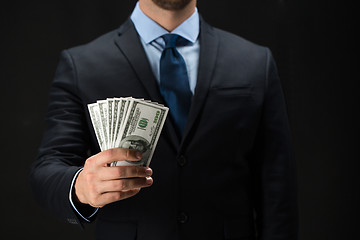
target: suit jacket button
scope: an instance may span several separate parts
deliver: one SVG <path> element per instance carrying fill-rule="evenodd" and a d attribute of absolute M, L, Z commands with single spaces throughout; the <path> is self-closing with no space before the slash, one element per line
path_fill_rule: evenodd
<path fill-rule="evenodd" d="M 182 224 L 186 223 L 188 220 L 188 215 L 186 213 L 182 212 L 180 212 L 178 216 L 178 222 Z"/>
<path fill-rule="evenodd" d="M 79 223 L 75 220 L 77 219 L 74 219 L 68 218 L 67 221 L 71 224 L 76 224 Z"/>
<path fill-rule="evenodd" d="M 184 167 L 186 165 L 187 161 L 188 160 L 184 157 L 186 156 L 181 155 L 177 157 L 177 159 L 179 166 Z"/>

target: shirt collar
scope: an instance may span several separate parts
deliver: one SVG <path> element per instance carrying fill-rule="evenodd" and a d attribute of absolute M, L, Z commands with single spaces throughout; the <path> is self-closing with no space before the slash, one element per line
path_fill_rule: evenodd
<path fill-rule="evenodd" d="M 165 34 L 169 33 L 169 32 L 154 21 L 143 13 L 139 6 L 139 3 L 137 3 L 134 10 L 131 15 L 131 19 L 137 31 L 140 36 L 145 42 L 147 44 L 160 37 Z M 199 15 L 196 7 L 195 12 L 179 26 L 170 33 L 172 33 L 177 34 L 191 42 L 195 43 L 198 37 L 199 33 Z"/>

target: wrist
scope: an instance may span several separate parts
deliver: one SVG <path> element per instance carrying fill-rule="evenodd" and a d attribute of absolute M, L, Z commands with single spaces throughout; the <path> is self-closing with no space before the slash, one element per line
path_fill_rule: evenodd
<path fill-rule="evenodd" d="M 81 188 L 80 184 L 81 180 L 78 180 L 82 178 L 82 171 L 80 171 L 80 172 L 76 178 L 74 185 L 72 197 L 73 202 L 77 204 L 78 205 L 86 205 L 87 203 L 84 198 L 82 194 L 81 193 Z"/>

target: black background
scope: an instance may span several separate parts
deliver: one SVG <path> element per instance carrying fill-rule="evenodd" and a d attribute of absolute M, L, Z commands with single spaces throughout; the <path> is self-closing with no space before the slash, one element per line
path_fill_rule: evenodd
<path fill-rule="evenodd" d="M 346 1 L 282 0 L 198 0 L 198 10 L 208 23 L 235 33 L 259 44 L 269 46 L 276 59 L 286 98 L 298 171 L 300 214 L 300 240 L 360 239 L 359 228 L 360 180 L 359 173 L 359 106 L 357 63 L 355 52 L 355 4 Z M 100 35 L 118 27 L 130 14 L 135 4 L 135 0 L 119 1 L 83 1 L 55 0 L 41 3 L 37 1 L 13 1 L 1 7 L 1 116 L 0 120 L 1 132 L 1 204 L 2 234 L 7 239 L 92 239 L 95 225 L 88 225 L 84 232 L 79 228 L 59 221 L 39 206 L 33 199 L 28 182 L 29 165 L 34 161 L 44 125 L 43 121 L 48 101 L 48 92 L 62 49 L 85 43 Z"/>

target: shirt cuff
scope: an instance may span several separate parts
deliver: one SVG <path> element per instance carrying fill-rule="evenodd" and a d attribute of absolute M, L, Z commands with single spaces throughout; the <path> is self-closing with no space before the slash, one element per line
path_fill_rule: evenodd
<path fill-rule="evenodd" d="M 85 217 L 80 212 L 76 207 L 73 201 L 72 194 L 73 194 L 74 184 L 76 179 L 78 175 L 83 169 L 84 168 L 80 168 L 75 174 L 72 180 L 69 193 L 69 200 L 71 204 L 71 205 L 76 212 L 83 220 L 87 222 L 91 222 L 90 219 L 96 214 L 99 209 L 100 208 L 94 208 L 94 210 L 89 216 Z"/>

